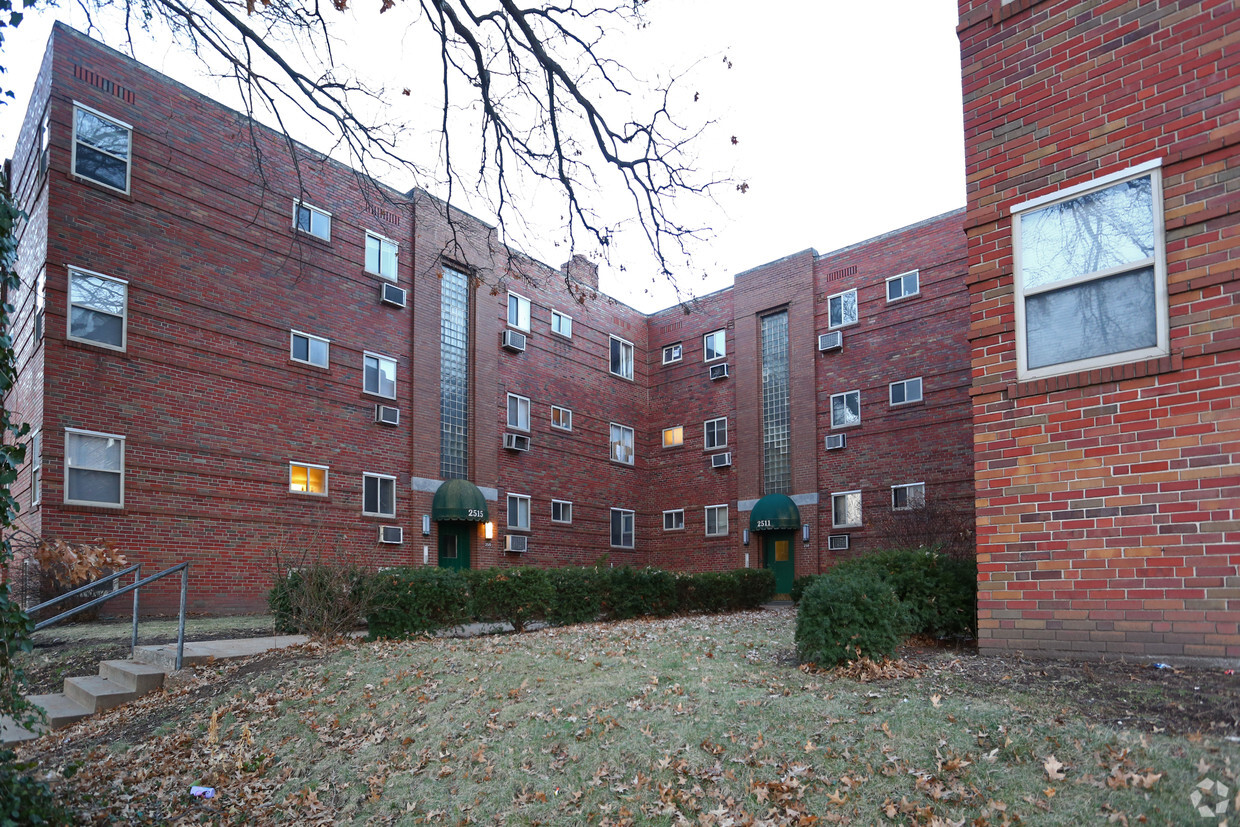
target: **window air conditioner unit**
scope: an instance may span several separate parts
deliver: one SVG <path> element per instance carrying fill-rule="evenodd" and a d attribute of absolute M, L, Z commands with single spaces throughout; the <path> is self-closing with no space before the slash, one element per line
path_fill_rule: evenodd
<path fill-rule="evenodd" d="M 732 463 L 732 456 L 731 452 L 714 453 L 711 457 L 712 468 L 730 467 Z"/>
<path fill-rule="evenodd" d="M 818 351 L 823 352 L 842 349 L 842 331 L 835 331 L 818 335 Z"/>
<path fill-rule="evenodd" d="M 403 528 L 399 526 L 380 526 L 379 541 L 386 544 L 403 544 Z"/>
<path fill-rule="evenodd" d="M 381 302 L 388 305 L 401 308 L 406 307 L 407 295 L 405 290 L 393 284 L 383 284 L 381 287 Z"/>
<path fill-rule="evenodd" d="M 504 447 L 509 450 L 516 451 L 528 451 L 530 447 L 530 437 L 526 435 L 506 433 L 504 436 Z"/>
<path fill-rule="evenodd" d="M 825 449 L 829 451 L 842 449 L 846 447 L 846 434 L 841 433 L 839 434 L 828 434 L 825 438 Z"/>
<path fill-rule="evenodd" d="M 845 534 L 836 534 L 828 536 L 828 546 L 829 550 L 849 550 L 849 535 Z"/>
<path fill-rule="evenodd" d="M 726 363 L 710 366 L 710 380 L 720 380 L 729 377 L 729 365 Z"/>
<path fill-rule="evenodd" d="M 505 536 L 505 552 L 524 553 L 528 551 L 528 537 L 523 535 L 517 535 L 509 534 Z"/>
<path fill-rule="evenodd" d="M 511 330 L 504 330 L 501 336 L 501 344 L 503 348 L 515 352 L 524 352 L 526 348 L 526 336 L 522 333 Z"/>
<path fill-rule="evenodd" d="M 399 425 L 400 419 L 400 409 L 397 407 L 378 404 L 375 410 L 375 422 L 382 424 L 394 426 Z"/>

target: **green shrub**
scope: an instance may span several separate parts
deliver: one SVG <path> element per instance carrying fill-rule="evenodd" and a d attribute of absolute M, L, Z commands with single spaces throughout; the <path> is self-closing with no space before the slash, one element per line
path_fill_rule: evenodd
<path fill-rule="evenodd" d="M 553 593 L 547 615 L 548 621 L 554 625 L 569 625 L 596 621 L 600 617 L 607 587 L 610 582 L 610 569 L 594 567 L 564 567 L 547 570 L 547 576 Z"/>
<path fill-rule="evenodd" d="M 372 608 L 368 616 L 370 639 L 403 637 L 459 625 L 470 618 L 469 579 L 459 571 L 431 566 L 412 568 L 389 569 L 373 575 L 374 593 Z"/>
<path fill-rule="evenodd" d="M 836 569 L 865 571 L 880 577 L 890 585 L 909 613 L 912 625 L 911 632 L 939 637 L 954 635 L 976 636 L 976 561 L 972 558 L 951 557 L 937 552 L 922 550 L 892 550 L 874 553 L 840 564 Z"/>
<path fill-rule="evenodd" d="M 870 573 L 840 566 L 820 577 L 804 593 L 798 611 L 795 638 L 799 660 L 827 666 L 864 656 L 875 658 L 890 655 L 909 631 L 908 614 L 890 586 L 880 578 Z"/>
<path fill-rule="evenodd" d="M 7 749 L 0 749 L 0 825 L 71 825 L 78 821 L 47 783 L 34 777 L 32 773 L 38 767 L 35 761 L 18 761 L 14 752 Z M 64 777 L 69 778 L 74 773 L 66 772 Z"/>
<path fill-rule="evenodd" d="M 799 604 L 806 589 L 813 584 L 820 575 L 804 575 L 794 579 L 791 589 L 790 594 L 791 599 L 794 604 Z"/>
<path fill-rule="evenodd" d="M 609 574 L 605 594 L 603 610 L 608 619 L 618 620 L 646 616 L 662 617 L 674 614 L 678 608 L 676 580 L 672 573 L 648 567 L 637 569 L 626 566 L 606 570 Z"/>
<path fill-rule="evenodd" d="M 545 570 L 526 566 L 510 568 L 494 568 L 480 572 L 473 580 L 471 591 L 474 615 L 481 621 L 507 621 L 518 632 L 524 631 L 530 621 L 547 619 L 554 595 L 552 583 Z"/>
<path fill-rule="evenodd" d="M 675 577 L 679 610 L 683 612 L 722 612 L 740 608 L 740 581 L 734 572 L 702 572 L 690 574 L 679 574 Z"/>
<path fill-rule="evenodd" d="M 287 577 L 277 580 L 268 594 L 268 603 L 275 619 L 276 630 L 281 633 L 306 634 L 321 637 L 336 637 L 356 627 L 370 612 L 374 586 L 371 575 L 360 567 L 315 563 L 305 567 L 290 571 Z"/>
<path fill-rule="evenodd" d="M 757 609 L 772 599 L 776 592 L 776 581 L 774 572 L 770 569 L 744 568 L 732 572 L 738 580 L 736 609 Z"/>

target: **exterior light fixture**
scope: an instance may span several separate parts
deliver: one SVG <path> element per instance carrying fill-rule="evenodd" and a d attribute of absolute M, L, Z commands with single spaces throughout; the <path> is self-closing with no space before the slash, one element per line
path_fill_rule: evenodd
<path fill-rule="evenodd" d="M 484 524 L 484 535 L 486 540 L 489 541 L 493 539 L 494 533 L 494 522 L 489 521 Z"/>
<path fill-rule="evenodd" d="M 808 523 L 802 525 L 802 532 L 803 542 L 808 543 L 810 539 L 810 527 Z"/>
<path fill-rule="evenodd" d="M 743 529 L 742 533 L 743 545 L 748 546 L 750 542 L 750 533 L 748 529 Z"/>
<path fill-rule="evenodd" d="M 424 514 L 422 517 L 422 532 L 423 536 L 429 536 L 431 532 L 431 524 L 430 515 Z"/>

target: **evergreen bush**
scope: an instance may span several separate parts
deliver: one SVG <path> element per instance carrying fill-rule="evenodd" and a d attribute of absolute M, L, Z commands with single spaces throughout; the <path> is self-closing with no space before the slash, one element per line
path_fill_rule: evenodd
<path fill-rule="evenodd" d="M 555 568 L 546 572 L 553 592 L 547 618 L 550 623 L 557 626 L 591 622 L 599 619 L 610 580 L 609 569 L 588 566 Z"/>
<path fill-rule="evenodd" d="M 413 568 L 388 569 L 371 576 L 374 586 L 372 609 L 367 616 L 370 639 L 405 637 L 459 625 L 470 618 L 470 600 L 469 579 L 457 570 L 428 566 Z"/>
<path fill-rule="evenodd" d="M 838 566 L 830 572 L 820 577 L 804 592 L 798 612 L 795 639 L 799 660 L 829 666 L 862 656 L 877 658 L 891 655 L 910 630 L 909 615 L 890 585 L 870 572 Z"/>
<path fill-rule="evenodd" d="M 507 621 L 518 632 L 524 631 L 530 621 L 547 619 L 554 596 L 553 586 L 546 570 L 525 566 L 510 568 L 494 568 L 479 572 L 473 579 L 471 590 L 474 617 L 483 621 Z"/>

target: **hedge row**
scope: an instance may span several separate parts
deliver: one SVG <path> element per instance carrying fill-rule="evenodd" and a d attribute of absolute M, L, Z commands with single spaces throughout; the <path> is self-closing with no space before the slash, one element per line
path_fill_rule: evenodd
<path fill-rule="evenodd" d="M 367 606 L 364 612 L 372 639 L 400 637 L 429 632 L 471 621 L 508 622 L 519 632 L 536 620 L 559 626 L 597 620 L 617 620 L 643 616 L 666 616 L 678 613 L 731 611 L 756 608 L 773 597 L 775 585 L 773 572 L 761 569 L 683 574 L 648 568 L 569 567 L 552 569 L 524 567 L 460 571 L 435 567 L 386 569 L 359 581 L 356 588 L 366 592 Z M 295 597 L 304 584 L 317 578 L 296 576 L 277 583 L 268 598 L 279 629 L 295 632 L 308 626 L 305 610 L 289 612 L 291 605 L 305 606 Z"/>
<path fill-rule="evenodd" d="M 799 602 L 796 641 L 800 661 L 828 665 L 855 658 L 859 654 L 870 657 L 890 655 L 904 638 L 915 633 L 935 636 L 976 635 L 976 561 L 921 550 L 880 552 L 837 564 L 826 574 L 796 579 L 792 597 Z"/>

